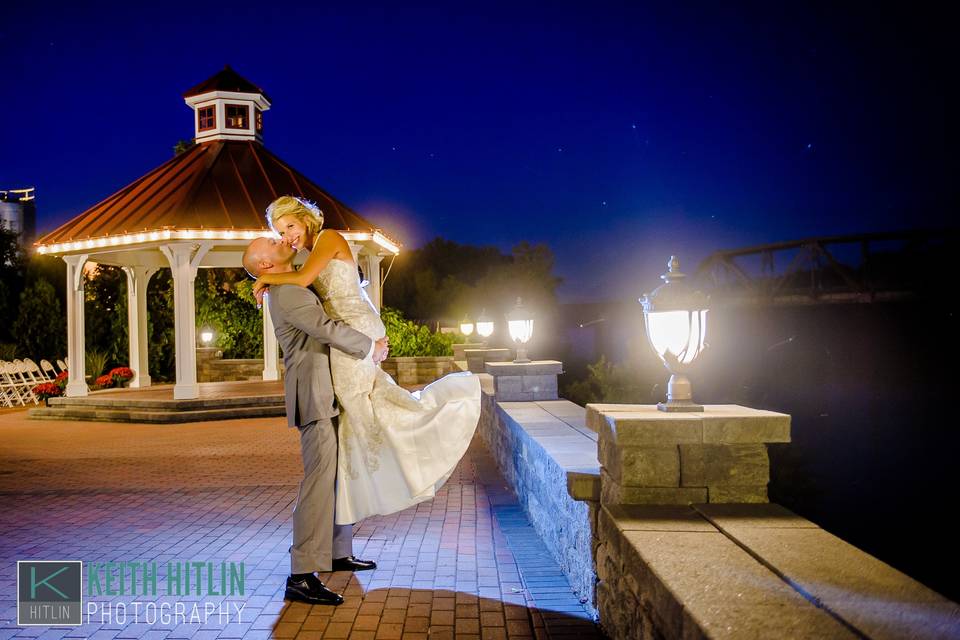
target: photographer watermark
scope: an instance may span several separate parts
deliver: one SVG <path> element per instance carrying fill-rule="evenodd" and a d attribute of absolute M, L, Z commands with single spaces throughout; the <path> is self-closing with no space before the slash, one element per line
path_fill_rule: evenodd
<path fill-rule="evenodd" d="M 220 623 L 243 622 L 244 601 L 222 599 L 245 595 L 245 563 L 224 562 L 170 561 L 166 563 L 129 561 L 109 562 L 45 561 L 17 561 L 18 625 L 74 626 L 84 623 L 145 623 L 204 624 L 213 619 Z M 141 597 L 145 600 L 119 601 L 115 596 Z M 184 597 L 190 600 L 171 601 L 171 597 Z M 85 608 L 83 588 L 85 582 L 87 599 Z M 217 597 L 216 602 L 202 599 Z M 82 576 L 85 563 L 86 581 Z"/>

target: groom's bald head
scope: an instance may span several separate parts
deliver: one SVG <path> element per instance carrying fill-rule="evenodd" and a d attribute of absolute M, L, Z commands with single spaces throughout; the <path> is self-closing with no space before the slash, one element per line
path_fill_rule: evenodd
<path fill-rule="evenodd" d="M 247 246 L 242 258 L 242 264 L 245 270 L 254 278 L 259 278 L 263 273 L 292 271 L 292 260 L 297 252 L 279 239 L 262 237 L 254 240 Z"/>

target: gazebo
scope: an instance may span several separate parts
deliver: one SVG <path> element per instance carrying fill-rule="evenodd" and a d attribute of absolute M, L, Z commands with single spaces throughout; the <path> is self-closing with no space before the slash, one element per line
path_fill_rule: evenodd
<path fill-rule="evenodd" d="M 89 262 L 123 267 L 128 281 L 129 364 L 135 375 L 130 387 L 150 387 L 147 339 L 147 285 L 152 275 L 162 268 L 171 268 L 174 289 L 176 382 L 173 391 L 174 399 L 199 398 L 196 368 L 196 332 L 194 283 L 198 268 L 240 268 L 243 249 L 253 238 L 272 235 L 263 213 L 270 202 L 280 195 L 299 195 L 315 202 L 324 213 L 325 227 L 337 229 L 346 237 L 360 266 L 369 281 L 368 294 L 378 308 L 381 300 L 381 259 L 399 253 L 398 243 L 269 151 L 262 145 L 263 113 L 272 105 L 263 91 L 228 67 L 184 93 L 185 103 L 193 109 L 196 144 L 36 241 L 38 253 L 59 256 L 67 263 L 67 319 L 69 372 L 66 396 L 86 396 L 88 391 L 85 381 L 84 308 L 83 268 Z M 279 379 L 278 349 L 267 305 L 263 305 L 264 380 Z"/>

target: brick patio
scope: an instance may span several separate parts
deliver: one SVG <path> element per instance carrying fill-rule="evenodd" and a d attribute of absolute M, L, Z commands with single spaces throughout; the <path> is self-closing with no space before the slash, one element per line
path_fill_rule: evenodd
<path fill-rule="evenodd" d="M 392 516 L 368 519 L 355 528 L 355 554 L 379 562 L 376 572 L 326 574 L 320 577 L 347 599 L 339 608 L 284 603 L 283 582 L 289 570 L 290 516 L 301 471 L 297 433 L 278 418 L 168 425 L 28 421 L 23 410 L 0 415 L 0 640 L 16 636 L 54 639 L 66 637 L 171 639 L 256 638 L 369 638 L 374 639 L 599 637 L 554 561 L 543 549 L 481 443 L 477 440 L 437 498 Z M 246 563 L 245 596 L 183 596 L 180 601 L 242 605 L 241 621 L 209 619 L 204 623 L 93 621 L 78 627 L 16 627 L 15 570 L 17 559 L 80 559 L 86 562 L 191 560 Z M 174 602 L 177 597 L 86 597 L 100 604 Z"/>

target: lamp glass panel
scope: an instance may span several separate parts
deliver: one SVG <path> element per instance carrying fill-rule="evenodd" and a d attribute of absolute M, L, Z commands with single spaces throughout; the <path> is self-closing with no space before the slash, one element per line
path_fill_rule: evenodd
<path fill-rule="evenodd" d="M 508 320 L 508 328 L 512 341 L 523 344 L 527 343 L 531 338 L 533 329 L 533 319 L 528 319 L 526 320 Z"/>
<path fill-rule="evenodd" d="M 469 336 L 473 334 L 474 328 L 474 323 L 460 323 L 460 330 L 461 334 L 465 336 Z"/>
<path fill-rule="evenodd" d="M 480 321 L 476 323 L 476 329 L 478 334 L 484 338 L 488 337 L 493 334 L 494 330 L 494 322 L 490 321 Z"/>
<path fill-rule="evenodd" d="M 664 360 L 664 356 L 668 350 L 683 364 L 689 364 L 695 360 L 704 346 L 706 310 L 701 310 L 690 312 L 684 310 L 672 311 L 651 312 L 647 314 L 648 335 L 651 343 L 660 358 Z"/>

